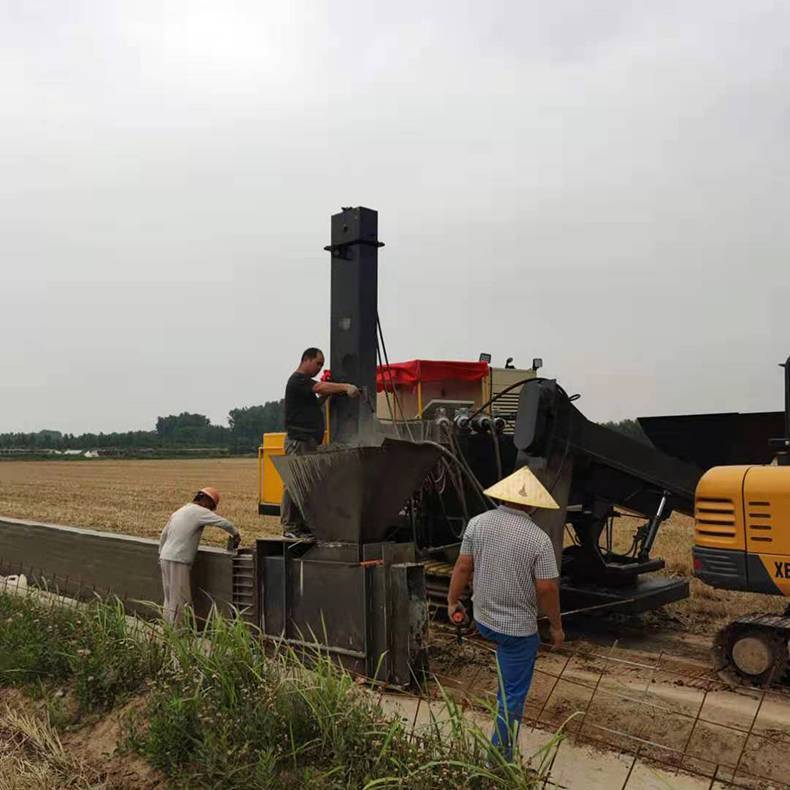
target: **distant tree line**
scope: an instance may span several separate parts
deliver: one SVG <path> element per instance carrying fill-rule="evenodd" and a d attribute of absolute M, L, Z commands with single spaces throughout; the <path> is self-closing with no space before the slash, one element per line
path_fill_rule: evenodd
<path fill-rule="evenodd" d="M 0 433 L 0 449 L 57 450 L 86 450 L 112 448 L 125 449 L 153 448 L 157 449 L 180 448 L 225 448 L 234 453 L 252 452 L 259 446 L 263 432 L 284 431 L 284 402 L 282 399 L 259 405 L 232 409 L 228 415 L 228 426 L 214 425 L 206 415 L 184 412 L 157 418 L 154 431 L 141 430 L 124 432 L 71 434 L 53 430 L 42 430 L 32 433 Z M 619 421 L 608 421 L 600 424 L 646 444 L 651 443 L 635 419 L 626 419 Z"/>
<path fill-rule="evenodd" d="M 212 448 L 222 447 L 234 452 L 252 452 L 259 446 L 263 432 L 283 431 L 284 422 L 284 401 L 280 400 L 253 406 L 232 409 L 228 416 L 228 426 L 214 425 L 206 415 L 184 412 L 157 418 L 154 431 L 141 430 L 124 432 L 71 434 L 53 430 L 43 430 L 32 433 L 0 433 L 0 449 L 13 448 L 35 450 L 85 450 L 110 448 L 129 449 L 154 448 L 187 448 L 191 447 Z"/>

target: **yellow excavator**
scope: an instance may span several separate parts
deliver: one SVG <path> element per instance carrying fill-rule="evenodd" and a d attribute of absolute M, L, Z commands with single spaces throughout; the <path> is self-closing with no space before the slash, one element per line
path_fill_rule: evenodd
<path fill-rule="evenodd" d="M 710 468 L 700 479 L 696 489 L 693 564 L 695 576 L 712 587 L 790 597 L 790 357 L 785 364 L 785 396 L 784 437 L 770 440 L 775 457 L 770 465 L 729 465 Z M 720 631 L 714 643 L 714 651 L 719 669 L 736 673 L 742 680 L 757 685 L 768 685 L 786 680 L 788 669 L 788 640 L 790 636 L 790 606 L 781 614 L 756 613 L 737 618 Z"/>

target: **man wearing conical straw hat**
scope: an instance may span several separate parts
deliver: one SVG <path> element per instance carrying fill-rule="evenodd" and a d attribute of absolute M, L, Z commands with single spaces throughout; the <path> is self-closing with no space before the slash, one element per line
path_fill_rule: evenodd
<path fill-rule="evenodd" d="M 470 520 L 464 534 L 459 556 L 454 568 L 448 595 L 448 611 L 452 620 L 457 621 L 466 615 L 460 599 L 467 585 L 472 581 L 475 624 L 481 636 L 497 644 L 497 661 L 500 679 L 497 718 L 492 741 L 510 759 L 532 677 L 539 644 L 537 623 L 538 605 L 550 621 L 552 645 L 559 646 L 564 640 L 560 614 L 557 564 L 551 539 L 529 516 L 538 508 L 559 509 L 558 504 L 526 465 L 486 490 L 487 495 L 503 504 Z"/>

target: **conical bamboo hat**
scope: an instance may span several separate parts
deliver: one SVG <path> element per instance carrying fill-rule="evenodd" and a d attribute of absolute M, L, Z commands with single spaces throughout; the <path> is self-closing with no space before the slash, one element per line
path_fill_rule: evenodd
<path fill-rule="evenodd" d="M 559 506 L 543 485 L 528 467 L 525 466 L 485 490 L 485 494 L 494 499 L 523 505 L 549 509 L 559 509 Z"/>

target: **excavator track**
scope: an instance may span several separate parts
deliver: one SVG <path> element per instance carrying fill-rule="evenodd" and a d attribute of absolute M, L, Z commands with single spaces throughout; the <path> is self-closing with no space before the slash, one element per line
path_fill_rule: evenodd
<path fill-rule="evenodd" d="M 790 659 L 788 653 L 788 641 L 790 637 L 790 615 L 752 614 L 738 618 L 717 633 L 713 649 L 716 668 L 723 680 L 762 687 L 790 684 Z"/>

